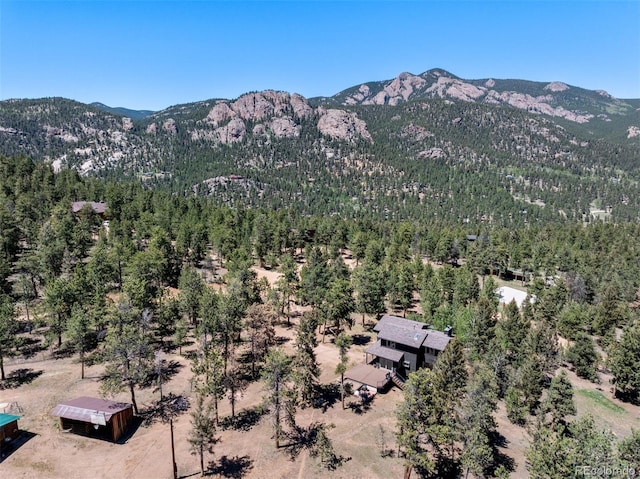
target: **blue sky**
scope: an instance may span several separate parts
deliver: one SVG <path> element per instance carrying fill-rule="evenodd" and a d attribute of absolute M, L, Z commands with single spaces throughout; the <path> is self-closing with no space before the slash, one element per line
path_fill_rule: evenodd
<path fill-rule="evenodd" d="M 0 0 L 0 99 L 60 96 L 86 102 L 100 101 L 111 106 L 157 110 L 175 104 L 214 98 L 235 98 L 248 91 L 273 89 L 296 92 L 308 97 L 333 95 L 343 89 L 368 81 L 389 79 L 404 71 L 419 74 L 433 67 L 443 68 L 463 78 L 517 78 L 544 81 L 556 80 L 591 89 L 603 89 L 620 98 L 640 98 L 640 1 L 550 1 L 372 1 L 197 1 L 113 0 L 58 1 Z"/>

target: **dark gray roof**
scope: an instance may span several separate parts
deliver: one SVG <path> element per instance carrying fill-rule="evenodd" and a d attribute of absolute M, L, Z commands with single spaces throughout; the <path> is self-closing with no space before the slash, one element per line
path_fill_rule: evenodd
<path fill-rule="evenodd" d="M 436 350 L 443 351 L 451 339 L 448 335 L 442 332 L 429 329 L 427 324 L 391 315 L 384 315 L 379 321 L 373 329 L 378 332 L 378 338 L 386 340 L 416 348 L 423 346 L 431 348 Z"/>
<path fill-rule="evenodd" d="M 377 342 L 366 349 L 365 352 L 382 358 L 392 360 L 390 361 L 398 362 L 402 360 L 404 353 L 401 351 L 385 347 L 381 345 L 381 341 L 379 339 Z"/>
<path fill-rule="evenodd" d="M 61 417 L 67 419 L 77 420 L 94 424 L 105 425 L 109 422 L 112 416 L 117 413 L 132 407 L 132 405 L 128 403 L 110 401 L 97 398 L 87 397 L 79 397 L 79 398 L 60 403 L 52 410 L 51 415 Z"/>
<path fill-rule="evenodd" d="M 425 329 L 429 326 L 427 324 L 391 315 L 383 315 L 374 327 L 374 331 L 379 332 L 384 328 L 388 326 L 394 326 L 401 327 L 407 329 Z"/>
<path fill-rule="evenodd" d="M 434 349 L 440 351 L 444 351 L 447 345 L 452 338 L 445 334 L 439 331 L 429 330 L 426 338 L 423 343 L 423 346 Z"/>
<path fill-rule="evenodd" d="M 423 343 L 428 334 L 428 330 L 398 327 L 391 326 L 387 326 L 378 333 L 378 338 L 381 339 L 401 344 L 418 349 Z"/>

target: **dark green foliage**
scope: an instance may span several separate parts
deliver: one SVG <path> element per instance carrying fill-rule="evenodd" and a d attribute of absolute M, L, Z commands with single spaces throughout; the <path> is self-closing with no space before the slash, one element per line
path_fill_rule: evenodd
<path fill-rule="evenodd" d="M 591 416 L 584 416 L 570 423 L 568 427 L 560 426 L 555 428 L 539 423 L 532 433 L 532 441 L 526 455 L 527 461 L 527 468 L 532 479 L 561 479 L 569 477 L 587 478 L 595 474 L 591 471 L 613 469 L 617 466 L 613 449 L 613 435 L 597 429 Z"/>
<path fill-rule="evenodd" d="M 386 287 L 384 279 L 384 272 L 382 267 L 376 265 L 369 261 L 365 261 L 355 268 L 352 274 L 352 281 L 355 293 L 355 310 L 362 315 L 362 323 L 365 324 L 365 315 L 370 315 L 377 316 L 385 311 L 384 299 L 386 294 Z"/>
<path fill-rule="evenodd" d="M 344 400 L 345 396 L 344 374 L 347 370 L 348 362 L 348 357 L 347 353 L 352 343 L 352 338 L 343 333 L 342 333 L 336 337 L 335 344 L 339 351 L 339 362 L 335 370 L 336 374 L 340 374 L 341 384 L 341 396 L 342 408 L 345 408 Z"/>
<path fill-rule="evenodd" d="M 513 423 L 521 426 L 525 424 L 529 413 L 528 408 L 524 401 L 523 395 L 518 387 L 511 387 L 506 391 L 505 398 L 505 406 L 508 419 Z"/>
<path fill-rule="evenodd" d="M 522 359 L 525 346 L 525 340 L 530 330 L 530 323 L 521 313 L 514 300 L 505 307 L 502 321 L 497 322 L 496 335 L 502 349 L 510 362 L 518 364 Z"/>
<path fill-rule="evenodd" d="M 14 305 L 8 296 L 0 292 L 0 380 L 5 380 L 4 360 L 9 350 L 13 345 L 15 338 L 16 324 L 14 318 Z"/>
<path fill-rule="evenodd" d="M 637 471 L 640 467 L 640 430 L 633 430 L 631 436 L 621 441 L 618 445 L 618 457 L 622 466 L 630 467 Z"/>
<path fill-rule="evenodd" d="M 211 409 L 210 405 L 206 403 L 205 394 L 202 392 L 198 392 L 195 407 L 191 414 L 191 423 L 192 427 L 188 439 L 193 453 L 199 456 L 201 475 L 205 476 L 204 459 L 205 448 L 212 452 L 211 447 L 216 441 L 214 437 L 216 430 L 216 424 L 214 419 L 211 415 Z"/>
<path fill-rule="evenodd" d="M 197 326 L 197 318 L 202 294 L 205 287 L 205 284 L 200 275 L 193 267 L 186 266 L 182 269 L 178 283 L 178 287 L 180 290 L 179 302 L 182 310 L 186 315 L 192 325 Z"/>
<path fill-rule="evenodd" d="M 88 351 L 91 344 L 92 322 L 88 312 L 79 305 L 75 305 L 72 310 L 68 325 L 68 333 L 69 339 L 77 353 L 79 354 L 81 363 L 81 379 L 84 379 L 85 365 L 85 353 Z"/>
<path fill-rule="evenodd" d="M 410 374 L 404 389 L 404 399 L 397 411 L 397 442 L 399 447 L 403 452 L 405 468 L 404 478 L 409 477 L 414 468 L 418 474 L 425 475 L 432 474 L 437 468 L 432 456 L 432 451 L 439 446 L 439 427 L 437 422 L 438 400 L 438 393 L 434 385 L 434 373 L 428 369 L 420 369 Z"/>
<path fill-rule="evenodd" d="M 481 366 L 474 371 L 467 389 L 466 397 L 462 405 L 462 412 L 460 420 L 461 436 L 463 447 L 461 458 L 461 462 L 464 469 L 478 477 L 486 476 L 495 465 L 497 455 L 492 438 L 496 431 L 497 426 L 493 417 L 494 412 L 497 406 L 497 386 L 492 372 L 485 366 Z"/>
<path fill-rule="evenodd" d="M 555 376 L 552 380 L 545 399 L 542 406 L 543 411 L 550 414 L 553 423 L 557 423 L 564 420 L 567 416 L 576 414 L 576 407 L 573 398 L 573 389 L 565 371 L 561 371 L 561 373 Z"/>
<path fill-rule="evenodd" d="M 295 345 L 296 352 L 292 362 L 292 376 L 300 397 L 301 404 L 304 406 L 310 405 L 315 398 L 320 370 L 315 351 L 317 344 L 316 333 L 317 323 L 312 313 L 306 312 L 301 316 L 297 331 Z"/>
<path fill-rule="evenodd" d="M 612 381 L 615 386 L 616 395 L 626 400 L 637 402 L 640 397 L 640 322 L 637 322 L 625 330 L 619 343 L 614 344 L 610 353 L 608 364 L 614 377 Z"/>
<path fill-rule="evenodd" d="M 265 384 L 265 395 L 263 399 L 265 403 L 269 408 L 271 413 L 274 432 L 275 445 L 276 449 L 280 447 L 280 439 L 283 433 L 282 422 L 284 416 L 291 402 L 291 398 L 288 392 L 288 384 L 291 374 L 291 359 L 278 349 L 272 349 L 267 355 L 262 373 L 262 378 Z"/>
<path fill-rule="evenodd" d="M 130 393 L 135 413 L 138 414 L 138 408 L 135 396 L 135 388 L 147 384 L 153 371 L 153 351 L 150 344 L 148 335 L 144 332 L 138 311 L 120 302 L 118 319 L 111 324 L 107 335 L 107 342 L 104 352 L 104 356 L 107 363 L 101 388 L 106 394 L 113 394 L 127 389 Z"/>
<path fill-rule="evenodd" d="M 566 358 L 575 368 L 576 373 L 579 377 L 595 381 L 598 379 L 596 367 L 599 359 L 593 340 L 583 332 L 577 336 L 573 345 L 568 350 L 566 354 Z"/>

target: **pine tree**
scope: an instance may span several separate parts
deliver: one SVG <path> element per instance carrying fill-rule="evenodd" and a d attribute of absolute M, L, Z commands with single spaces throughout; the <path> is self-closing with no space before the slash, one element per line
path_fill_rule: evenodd
<path fill-rule="evenodd" d="M 577 376 L 583 378 L 593 381 L 597 380 L 597 375 L 596 366 L 598 362 L 598 356 L 592 339 L 584 333 L 580 333 L 576 337 L 574 344 L 567 350 L 566 358 L 575 368 Z"/>
<path fill-rule="evenodd" d="M 91 320 L 86 310 L 78 305 L 74 305 L 68 325 L 68 332 L 69 338 L 79 356 L 81 364 L 81 379 L 84 379 L 85 367 L 85 354 L 88 350 L 91 330 Z"/>
<path fill-rule="evenodd" d="M 0 291 L 0 379 L 4 381 L 6 379 L 4 367 L 4 359 L 8 350 L 12 345 L 15 338 L 14 306 L 9 297 Z"/>
<path fill-rule="evenodd" d="M 291 374 L 291 359 L 278 349 L 272 349 L 267 355 L 264 367 L 262 373 L 262 378 L 265 384 L 265 390 L 266 394 L 263 398 L 264 402 L 269 408 L 271 412 L 275 443 L 276 448 L 280 448 L 280 441 L 282 434 L 282 419 L 286 409 L 287 399 L 288 384 Z"/>
<path fill-rule="evenodd" d="M 311 404 L 315 397 L 317 388 L 318 379 L 320 371 L 316 356 L 315 349 L 317 345 L 317 340 L 315 330 L 317 326 L 311 312 L 305 312 L 302 316 L 298 325 L 295 343 L 295 354 L 291 366 L 292 378 L 300 395 L 301 404 L 304 406 Z"/>
<path fill-rule="evenodd" d="M 563 420 L 568 416 L 576 414 L 576 407 L 573 398 L 573 388 L 564 370 L 552 379 L 551 384 L 547 392 L 542 408 L 545 413 L 550 413 L 553 425 Z"/>
<path fill-rule="evenodd" d="M 196 398 L 196 406 L 191 415 L 191 423 L 192 427 L 188 439 L 194 454 L 198 454 L 200 463 L 201 476 L 205 476 L 204 457 L 205 448 L 209 447 L 209 452 L 211 452 L 211 446 L 217 441 L 214 437 L 216 430 L 216 422 L 211 416 L 210 405 L 206 404 L 204 391 L 198 391 Z"/>
<path fill-rule="evenodd" d="M 249 339 L 251 356 L 251 369 L 252 377 L 256 378 L 256 363 L 261 361 L 275 341 L 275 331 L 274 326 L 276 319 L 276 314 L 270 306 L 266 304 L 253 304 L 248 309 L 246 313 L 245 322 L 246 329 L 249 335 Z"/>
<path fill-rule="evenodd" d="M 615 386 L 616 395 L 624 399 L 636 402 L 640 399 L 640 322 L 636 322 L 635 324 L 625 330 L 620 340 L 620 342 L 614 345 L 609 357 L 609 366 L 614 377 L 612 381 Z"/>
<path fill-rule="evenodd" d="M 340 360 L 335 370 L 336 374 L 340 374 L 341 382 L 341 396 L 342 408 L 345 409 L 345 404 L 344 400 L 345 396 L 344 377 L 344 373 L 346 372 L 348 364 L 348 357 L 347 353 L 352 343 L 352 338 L 343 333 L 342 333 L 336 338 L 335 343 L 339 350 L 339 354 Z"/>
<path fill-rule="evenodd" d="M 135 414 L 139 413 L 135 395 L 135 387 L 146 383 L 153 372 L 153 353 L 148 338 L 142 331 L 139 325 L 135 323 L 136 315 L 130 313 L 128 317 L 124 317 L 122 323 L 110 326 L 107 335 L 105 350 L 105 356 L 107 363 L 102 388 L 105 393 L 116 393 L 125 389 L 129 390 Z"/>
<path fill-rule="evenodd" d="M 409 479 L 414 468 L 418 474 L 425 475 L 435 473 L 436 465 L 431 452 L 438 447 L 438 425 L 437 421 L 438 401 L 438 393 L 435 389 L 434 382 L 434 374 L 431 370 L 422 368 L 410 374 L 404 388 L 404 399 L 396 412 L 397 420 L 397 443 L 404 456 L 404 479 Z"/>
<path fill-rule="evenodd" d="M 492 438 L 497 426 L 493 417 L 497 404 L 497 386 L 495 378 L 490 370 L 484 366 L 479 366 L 474 372 L 468 387 L 465 399 L 461 407 L 461 414 L 460 423 L 463 446 L 461 461 L 467 473 L 471 472 L 477 477 L 482 477 L 495 465 L 496 453 L 493 445 Z"/>

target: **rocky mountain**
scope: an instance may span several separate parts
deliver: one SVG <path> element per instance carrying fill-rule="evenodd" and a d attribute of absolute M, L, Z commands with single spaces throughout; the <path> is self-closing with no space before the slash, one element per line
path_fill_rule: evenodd
<path fill-rule="evenodd" d="M 345 90 L 329 98 L 317 98 L 318 103 L 330 105 L 397 105 L 403 102 L 437 98 L 468 102 L 509 106 L 535 114 L 541 114 L 581 125 L 588 124 L 588 128 L 577 130 L 587 133 L 611 132 L 615 127 L 619 130 L 615 136 L 620 139 L 624 130 L 637 128 L 640 117 L 640 102 L 636 100 L 623 100 L 615 98 L 603 90 L 592 91 L 555 81 L 545 83 L 522 80 L 506 80 L 496 79 L 464 80 L 442 69 L 432 69 L 419 75 L 403 72 L 393 80 L 365 83 Z M 609 128 L 606 124 L 613 122 L 615 126 Z"/>
<path fill-rule="evenodd" d="M 640 209 L 637 191 L 640 153 L 640 100 L 618 100 L 602 92 L 594 92 L 556 82 L 546 84 L 519 80 L 463 80 L 437 68 L 419 75 L 404 73 L 392 80 L 358 85 L 329 98 L 306 99 L 300 95 L 274 91 L 251 92 L 234 100 L 216 99 L 174 106 L 142 117 L 99 105 L 87 105 L 60 98 L 0 101 L 0 154 L 12 155 L 24 154 L 52 164 L 55 169 L 74 168 L 82 174 L 113 178 L 137 178 L 149 186 L 169 188 L 179 193 L 212 195 L 225 202 L 285 208 L 294 207 L 307 212 L 348 215 L 374 214 L 397 217 L 436 218 L 440 215 L 455 216 L 462 222 L 500 221 L 505 222 L 587 220 L 597 212 L 620 221 L 636 218 Z"/>

